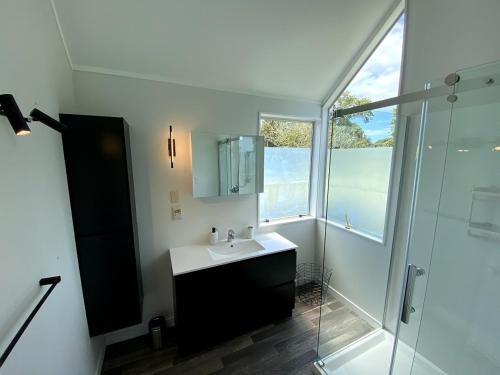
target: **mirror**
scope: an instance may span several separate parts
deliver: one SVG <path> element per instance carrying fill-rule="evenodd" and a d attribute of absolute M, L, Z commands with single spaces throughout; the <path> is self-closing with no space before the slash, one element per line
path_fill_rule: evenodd
<path fill-rule="evenodd" d="M 193 183 L 193 194 L 194 198 L 225 196 L 234 196 L 259 193 L 263 191 L 263 169 L 264 141 L 262 136 L 256 136 L 225 134 L 215 134 L 198 131 L 192 131 L 191 136 Z"/>

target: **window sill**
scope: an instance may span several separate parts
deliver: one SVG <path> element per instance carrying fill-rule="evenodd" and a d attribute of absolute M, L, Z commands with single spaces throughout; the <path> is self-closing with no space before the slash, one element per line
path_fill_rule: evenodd
<path fill-rule="evenodd" d="M 316 220 L 316 217 L 309 215 L 304 215 L 306 216 L 298 217 L 292 217 L 279 219 L 271 220 L 268 222 L 262 222 L 264 221 L 259 222 L 259 228 L 264 228 L 276 226 L 293 223 L 300 222 L 308 221 L 312 220 Z"/>
<path fill-rule="evenodd" d="M 330 226 L 340 229 L 344 231 L 364 238 L 382 245 L 385 243 L 384 239 L 366 233 L 355 229 L 346 229 L 344 225 L 328 220 L 324 218 L 318 218 L 316 219 L 320 222 L 325 223 Z"/>

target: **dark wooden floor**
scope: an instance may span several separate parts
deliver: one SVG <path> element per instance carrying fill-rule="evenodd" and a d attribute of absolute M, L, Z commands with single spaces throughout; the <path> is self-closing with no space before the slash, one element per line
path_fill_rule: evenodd
<path fill-rule="evenodd" d="M 141 337 L 107 347 L 102 375 L 146 374 L 151 375 L 191 374 L 196 375 L 221 374 L 281 374 L 285 375 L 312 374 L 312 364 L 317 358 L 316 350 L 318 337 L 319 307 L 310 307 L 298 301 L 292 317 L 224 343 L 205 351 L 189 357 L 178 357 L 174 331 L 169 332 L 168 345 L 160 351 L 154 351 L 149 348 L 146 336 Z M 320 344 L 320 354 L 333 352 L 365 335 L 374 329 L 333 297 L 329 297 L 322 309 Z"/>

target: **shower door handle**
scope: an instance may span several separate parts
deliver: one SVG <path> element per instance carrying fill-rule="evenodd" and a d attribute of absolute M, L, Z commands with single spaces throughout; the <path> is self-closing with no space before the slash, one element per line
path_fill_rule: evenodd
<path fill-rule="evenodd" d="M 415 285 L 416 278 L 425 274 L 425 270 L 409 263 L 407 270 L 407 278 L 405 291 L 402 311 L 401 318 L 401 322 L 408 324 L 410 320 L 410 314 L 414 312 L 415 310 L 412 305 L 413 294 Z"/>

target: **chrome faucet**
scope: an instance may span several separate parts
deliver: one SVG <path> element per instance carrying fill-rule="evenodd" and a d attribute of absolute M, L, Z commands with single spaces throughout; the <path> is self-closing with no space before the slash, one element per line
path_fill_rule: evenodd
<path fill-rule="evenodd" d="M 227 238 L 227 242 L 231 242 L 233 241 L 235 237 L 235 233 L 233 229 L 229 229 L 228 232 Z"/>

